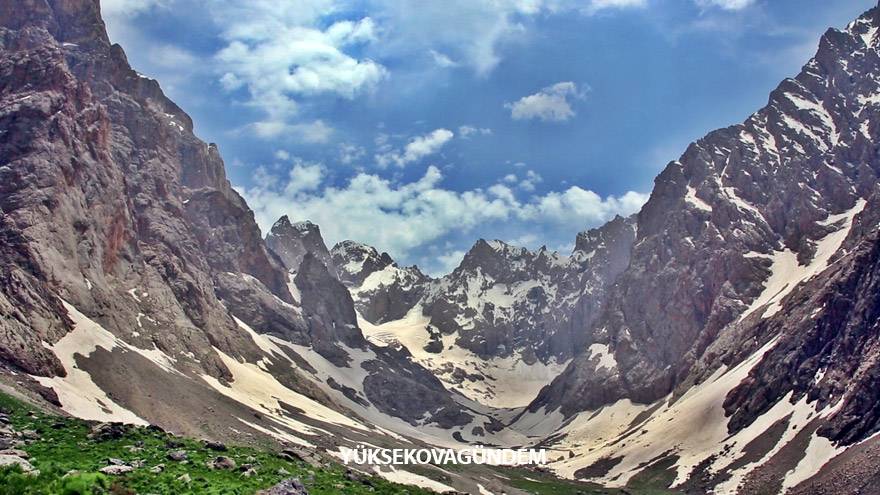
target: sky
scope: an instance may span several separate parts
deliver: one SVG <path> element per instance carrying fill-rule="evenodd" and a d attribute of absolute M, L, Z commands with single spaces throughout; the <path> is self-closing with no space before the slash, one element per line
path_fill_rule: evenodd
<path fill-rule="evenodd" d="M 783 79 L 794 75 L 815 52 L 820 35 L 829 27 L 841 28 L 876 2 L 863 0 L 418 0 L 102 0 L 102 10 L 112 41 L 122 44 L 134 69 L 158 80 L 167 94 L 194 118 L 196 135 L 219 146 L 231 182 L 250 205 L 264 234 L 281 215 L 317 222 L 328 245 L 350 238 L 388 252 L 402 265 L 416 264 L 435 276 L 452 270 L 478 238 L 497 239 L 531 248 L 543 246 L 568 254 L 578 232 L 638 211 L 650 193 L 654 177 L 690 143 L 714 129 L 738 123 L 767 103 L 768 93 Z"/>

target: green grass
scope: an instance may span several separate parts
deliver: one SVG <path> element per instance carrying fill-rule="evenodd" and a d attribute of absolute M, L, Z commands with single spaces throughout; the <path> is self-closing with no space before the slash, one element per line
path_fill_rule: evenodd
<path fill-rule="evenodd" d="M 36 476 L 22 473 L 18 467 L 0 469 L 0 495 L 62 494 L 67 495 L 132 494 L 180 495 L 189 494 L 251 494 L 260 489 L 269 487 L 289 477 L 297 477 L 304 483 L 310 494 L 402 494 L 419 495 L 432 493 L 421 489 L 392 483 L 377 477 L 369 477 L 362 481 L 351 481 L 345 478 L 345 468 L 339 465 L 317 469 L 304 463 L 287 461 L 268 451 L 245 447 L 230 446 L 228 452 L 217 452 L 207 449 L 201 441 L 176 437 L 156 429 L 132 426 L 122 438 L 101 441 L 89 437 L 92 424 L 76 419 L 45 414 L 5 394 L 0 394 L 0 409 L 9 414 L 12 426 L 18 431 L 36 430 L 41 438 L 20 448 L 30 455 L 29 462 L 41 472 Z M 206 466 L 206 462 L 221 454 L 234 459 L 238 465 L 251 464 L 258 470 L 255 476 L 245 478 L 240 470 L 214 470 Z M 129 462 L 144 460 L 144 466 L 121 476 L 104 476 L 97 470 L 107 465 L 107 458 L 117 458 Z M 185 449 L 189 456 L 187 464 L 167 459 L 168 451 Z M 149 470 L 158 464 L 164 464 L 165 470 L 158 474 Z M 186 473 L 192 478 L 188 484 L 177 479 Z M 181 444 L 169 448 L 168 442 Z"/>
<path fill-rule="evenodd" d="M 298 477 L 312 495 L 359 494 L 387 495 L 396 494 L 423 495 L 433 493 L 420 488 L 395 484 L 376 476 L 357 481 L 346 480 L 344 467 L 336 464 L 317 468 L 301 462 L 284 460 L 269 449 L 229 446 L 225 453 L 208 449 L 201 441 L 173 436 L 155 428 L 129 427 L 125 435 L 118 439 L 100 440 L 88 437 L 95 423 L 45 413 L 0 392 L 0 410 L 8 414 L 13 428 L 18 431 L 33 430 L 39 433 L 39 439 L 19 448 L 30 455 L 29 462 L 40 471 L 39 475 L 22 473 L 18 467 L 0 468 L 0 495 L 121 495 L 252 494 L 290 477 Z M 679 493 L 666 488 L 674 475 L 667 462 L 658 462 L 639 473 L 625 490 L 601 487 L 595 484 L 562 479 L 549 474 L 511 467 L 487 467 L 509 480 L 510 485 L 535 495 L 665 495 Z M 241 470 L 214 470 L 205 464 L 219 455 L 234 459 L 237 465 L 252 464 L 258 473 L 251 477 L 244 477 Z M 106 476 L 98 472 L 111 457 L 130 463 L 142 459 L 144 466 L 120 476 Z M 189 456 L 186 463 L 171 461 L 167 456 L 172 450 L 186 450 Z M 166 466 L 161 473 L 153 473 L 149 469 L 159 464 Z M 187 473 L 192 480 L 188 483 L 177 479 Z M 411 471 L 425 475 L 432 474 L 417 467 Z M 459 466 L 444 466 L 456 472 Z"/>

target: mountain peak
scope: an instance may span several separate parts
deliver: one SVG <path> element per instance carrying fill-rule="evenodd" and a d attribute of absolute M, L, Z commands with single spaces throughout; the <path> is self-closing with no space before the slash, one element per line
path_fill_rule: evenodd
<path fill-rule="evenodd" d="M 376 248 L 356 241 L 345 240 L 336 244 L 331 250 L 331 256 L 338 269 L 339 278 L 348 286 L 359 286 L 368 276 L 389 266 L 396 266 L 395 262 L 387 252 L 380 253 Z"/>
<path fill-rule="evenodd" d="M 273 225 L 265 239 L 267 245 L 282 261 L 287 269 L 291 271 L 297 271 L 306 253 L 311 253 L 332 272 L 334 266 L 329 252 L 317 225 L 307 220 L 292 223 L 287 215 L 283 215 Z"/>

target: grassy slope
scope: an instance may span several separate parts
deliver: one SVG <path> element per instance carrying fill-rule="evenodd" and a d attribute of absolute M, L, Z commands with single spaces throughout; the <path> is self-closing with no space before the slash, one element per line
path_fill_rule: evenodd
<path fill-rule="evenodd" d="M 37 476 L 23 474 L 16 468 L 0 468 L 0 495 L 62 494 L 67 495 L 116 494 L 251 494 L 260 489 L 269 487 L 289 477 L 298 477 L 312 495 L 337 494 L 396 494 L 427 495 L 433 493 L 416 487 L 395 484 L 378 477 L 370 477 L 360 481 L 352 481 L 345 478 L 346 469 L 339 465 L 317 468 L 301 462 L 293 462 L 280 458 L 270 450 L 231 446 L 227 452 L 216 452 L 209 449 L 201 441 L 177 437 L 152 428 L 130 427 L 127 434 L 118 439 L 98 440 L 89 437 L 93 424 L 77 419 L 46 414 L 0 391 L 0 411 L 8 414 L 15 431 L 35 430 L 40 438 L 19 448 L 30 455 L 29 462 L 41 473 Z M 659 487 L 669 485 L 668 473 L 661 468 L 639 475 L 627 489 L 609 489 L 590 483 L 559 479 L 549 474 L 513 468 L 483 466 L 507 479 L 510 485 L 530 493 L 545 495 L 603 494 L 662 495 L 679 493 Z M 241 470 L 217 470 L 208 468 L 206 463 L 220 454 L 234 459 L 238 466 L 251 463 L 258 473 L 251 477 L 244 477 Z M 144 460 L 144 466 L 122 476 L 104 476 L 97 471 L 108 464 L 109 457 L 129 462 Z M 167 456 L 172 450 L 186 450 L 189 458 L 185 463 L 171 461 Z M 152 473 L 149 468 L 162 464 L 166 467 L 161 473 Z M 177 479 L 187 473 L 192 480 L 188 483 Z M 421 472 L 417 467 L 410 467 L 413 472 Z M 456 471 L 455 465 L 446 467 Z"/>
<path fill-rule="evenodd" d="M 173 436 L 155 429 L 133 427 L 122 438 L 101 441 L 89 438 L 91 426 L 84 421 L 45 414 L 5 394 L 0 394 L 0 409 L 9 414 L 12 426 L 16 431 L 35 430 L 41 438 L 20 448 L 30 455 L 29 461 L 41 473 L 37 476 L 21 474 L 17 467 L 0 469 L 0 495 L 61 494 L 65 495 L 110 493 L 117 494 L 251 494 L 260 489 L 271 486 L 286 478 L 297 477 L 305 484 L 310 494 L 404 494 L 419 495 L 433 493 L 414 487 L 394 484 L 377 477 L 365 478 L 364 482 L 346 480 L 344 467 L 314 468 L 304 463 L 287 461 L 268 451 L 230 446 L 228 452 L 217 452 L 207 449 L 202 442 Z M 107 458 L 117 458 L 129 462 L 142 459 L 145 466 L 120 476 L 103 476 L 96 471 L 108 465 Z M 257 475 L 244 477 L 241 470 L 212 470 L 205 463 L 219 455 L 223 455 L 234 459 L 238 465 L 251 464 L 257 468 Z M 190 457 L 185 464 L 167 459 L 168 451 L 185 449 Z M 158 464 L 164 464 L 165 470 L 158 474 L 149 470 Z M 177 479 L 187 473 L 192 480 L 188 483 Z M 79 471 L 79 474 L 64 476 L 71 471 Z M 278 473 L 282 468 L 291 474 Z"/>

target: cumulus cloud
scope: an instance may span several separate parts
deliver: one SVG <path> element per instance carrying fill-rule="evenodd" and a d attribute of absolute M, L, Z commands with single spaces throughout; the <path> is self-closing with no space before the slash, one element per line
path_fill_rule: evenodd
<path fill-rule="evenodd" d="M 242 3 L 219 0 L 212 0 L 211 11 L 222 30 L 223 48 L 216 53 L 215 61 L 221 74 L 219 81 L 228 92 L 246 90 L 248 104 L 262 110 L 267 116 L 255 129 L 263 135 L 277 135 L 288 130 L 287 126 L 297 117 L 301 99 L 321 95 L 329 95 L 350 99 L 370 90 L 388 74 L 386 68 L 376 61 L 351 54 L 376 40 L 376 26 L 372 18 L 326 20 L 341 8 L 336 2 L 325 0 L 310 0 L 288 4 L 265 0 Z M 309 142 L 322 142 L 313 131 Z"/>
<path fill-rule="evenodd" d="M 471 125 L 463 125 L 459 127 L 458 132 L 462 139 L 467 139 L 475 135 L 492 135 L 492 128 L 481 128 Z"/>
<path fill-rule="evenodd" d="M 695 0 L 695 2 L 699 7 L 703 8 L 716 7 L 725 10 L 741 10 L 753 4 L 755 0 Z"/>
<path fill-rule="evenodd" d="M 526 173 L 526 177 L 517 184 L 523 190 L 529 192 L 533 192 L 536 188 L 536 184 L 543 182 L 542 176 L 538 173 L 532 170 L 528 170 Z"/>
<path fill-rule="evenodd" d="M 514 120 L 528 120 L 537 119 L 547 122 L 558 122 L 567 121 L 575 115 L 572 105 L 571 100 L 584 99 L 584 92 L 578 88 L 574 82 L 560 82 L 544 88 L 534 94 L 523 97 L 515 102 L 505 104 L 505 108 L 509 109 Z"/>
<path fill-rule="evenodd" d="M 360 160 L 366 156 L 366 150 L 362 147 L 357 145 L 346 143 L 341 143 L 339 146 L 338 153 L 339 161 L 344 164 L 348 165 Z"/>
<path fill-rule="evenodd" d="M 376 162 L 379 166 L 384 168 L 391 164 L 401 167 L 417 161 L 438 151 L 449 141 L 455 136 L 453 132 L 443 128 L 439 128 L 425 135 L 413 138 L 405 147 L 402 151 L 390 149 L 383 147 L 386 141 L 387 137 L 380 140 L 377 137 L 377 143 L 384 152 L 375 155 Z"/>
<path fill-rule="evenodd" d="M 561 229 L 571 236 L 586 227 L 600 224 L 618 214 L 626 215 L 637 211 L 647 199 L 647 195 L 635 192 L 603 198 L 594 192 L 577 187 L 536 196 L 518 197 L 505 178 L 489 187 L 460 191 L 449 190 L 442 186 L 443 175 L 439 169 L 431 165 L 419 180 L 405 183 L 396 183 L 374 174 L 360 173 L 352 177 L 342 186 L 324 184 L 326 170 L 320 164 L 297 163 L 286 176 L 273 176 L 264 170 L 254 186 L 240 191 L 254 211 L 258 222 L 266 230 L 282 215 L 287 214 L 293 219 L 308 219 L 320 224 L 327 241 L 333 243 L 345 239 L 353 239 L 373 245 L 398 257 L 405 257 L 418 248 L 422 249 L 451 233 L 467 232 L 494 222 L 517 226 L 524 230 L 552 228 Z"/>

